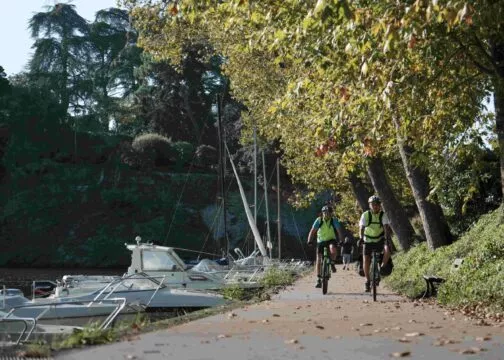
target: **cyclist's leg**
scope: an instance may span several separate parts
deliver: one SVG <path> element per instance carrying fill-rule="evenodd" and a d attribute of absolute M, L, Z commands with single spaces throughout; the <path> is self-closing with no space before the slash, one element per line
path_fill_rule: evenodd
<path fill-rule="evenodd" d="M 383 267 L 388 261 L 390 258 L 390 251 L 389 246 L 388 246 L 386 241 L 384 242 L 383 251 L 383 258 L 381 266 Z"/>
<path fill-rule="evenodd" d="M 319 252 L 317 247 L 316 254 L 315 271 L 315 275 L 318 276 L 320 275 L 320 265 L 322 256 Z"/>
<path fill-rule="evenodd" d="M 336 240 L 330 240 L 329 242 L 329 246 L 331 265 L 331 269 L 333 273 L 336 272 L 336 267 L 335 267 L 337 252 L 337 245 Z"/>
<path fill-rule="evenodd" d="M 329 243 L 330 257 L 332 262 L 335 263 L 337 254 L 337 245 L 336 240 L 330 240 L 328 241 Z"/>
<path fill-rule="evenodd" d="M 365 291 L 370 291 L 370 273 L 371 253 L 373 244 L 366 244 L 365 242 L 363 250 L 363 268 L 366 280 L 365 287 Z"/>
<path fill-rule="evenodd" d="M 323 245 L 322 247 L 320 243 L 317 243 L 316 248 L 316 259 L 315 274 L 317 279 L 316 286 L 317 287 L 321 287 L 321 263 L 323 255 Z"/>
<path fill-rule="evenodd" d="M 371 260 L 371 253 L 372 247 L 371 249 L 371 244 L 364 244 L 363 255 L 363 268 L 366 279 L 369 283 L 370 278 L 369 275 L 370 264 Z"/>

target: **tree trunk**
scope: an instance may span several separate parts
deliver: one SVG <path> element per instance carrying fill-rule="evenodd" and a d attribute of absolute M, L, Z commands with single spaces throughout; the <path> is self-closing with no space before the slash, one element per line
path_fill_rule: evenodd
<path fill-rule="evenodd" d="M 429 191 L 429 180 L 428 173 L 424 170 L 412 164 L 411 157 L 414 151 L 412 147 L 405 144 L 404 140 L 400 134 L 400 126 L 398 118 L 394 117 L 394 121 L 397 131 L 398 147 L 407 178 L 412 190 L 413 195 L 421 218 L 424 231 L 429 248 L 433 250 L 439 247 L 452 243 L 452 236 L 441 208 L 438 204 L 428 199 Z"/>
<path fill-rule="evenodd" d="M 493 85 L 494 89 L 494 102 L 495 112 L 496 130 L 498 139 L 499 149 L 500 166 L 501 184 L 502 198 L 501 203 L 504 203 L 504 80 L 497 75 L 492 78 Z M 502 213 L 500 217 L 500 222 L 504 224 L 504 213 Z M 504 210 L 504 205 L 500 208 Z"/>
<path fill-rule="evenodd" d="M 396 235 L 403 250 L 406 251 L 410 248 L 415 234 L 414 230 L 406 215 L 406 213 L 402 206 L 395 196 L 393 190 L 388 181 L 381 158 L 375 157 L 369 160 L 368 165 L 368 173 L 374 188 L 382 201 L 383 208 L 389 218 L 391 227 Z"/>
<path fill-rule="evenodd" d="M 368 210 L 368 198 L 372 195 L 360 177 L 354 172 L 349 174 L 349 179 L 352 190 L 357 201 L 363 212 Z"/>

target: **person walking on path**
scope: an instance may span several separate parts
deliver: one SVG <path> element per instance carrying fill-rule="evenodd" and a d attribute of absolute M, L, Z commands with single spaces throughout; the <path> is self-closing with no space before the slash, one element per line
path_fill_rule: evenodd
<path fill-rule="evenodd" d="M 382 267 L 387 263 L 390 257 L 390 253 L 388 244 L 390 241 L 392 231 L 389 224 L 390 224 L 388 217 L 381 209 L 381 201 L 379 197 L 374 195 L 369 198 L 368 202 L 371 209 L 362 214 L 359 224 L 360 228 L 360 243 L 363 243 L 363 263 L 364 273 L 366 278 L 365 289 L 366 292 L 370 292 L 370 280 L 369 276 L 370 262 L 370 256 L 373 250 L 380 252 L 383 252 L 383 260 L 381 266 Z"/>
<path fill-rule="evenodd" d="M 346 236 L 341 247 L 342 252 L 343 270 L 349 270 L 350 268 L 351 258 L 353 246 L 352 239 L 351 241 L 350 237 Z"/>
<path fill-rule="evenodd" d="M 320 275 L 320 265 L 324 249 L 325 246 L 329 246 L 331 261 L 331 268 L 333 273 L 336 272 L 335 262 L 338 242 L 337 239 L 343 239 L 342 227 L 337 218 L 333 217 L 333 211 L 332 207 L 327 205 L 322 208 L 322 216 L 316 219 L 309 233 L 307 242 L 310 247 L 313 243 L 312 240 L 315 234 L 317 235 L 317 241 L 316 264 L 315 270 L 317 277 L 316 289 L 322 287 Z"/>

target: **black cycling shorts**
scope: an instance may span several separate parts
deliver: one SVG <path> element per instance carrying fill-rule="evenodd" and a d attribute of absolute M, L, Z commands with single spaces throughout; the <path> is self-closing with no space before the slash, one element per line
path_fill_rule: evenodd
<path fill-rule="evenodd" d="M 334 239 L 330 240 L 329 240 L 317 243 L 317 247 L 318 251 L 319 254 L 323 254 L 324 250 L 324 247 L 329 247 L 331 244 L 336 247 L 337 245 L 337 241 Z"/>
<path fill-rule="evenodd" d="M 364 248 L 363 250 L 365 255 L 371 255 L 372 251 L 375 250 L 379 253 L 381 253 L 384 251 L 385 239 L 383 238 L 377 242 L 372 243 L 368 243 L 364 242 Z"/>

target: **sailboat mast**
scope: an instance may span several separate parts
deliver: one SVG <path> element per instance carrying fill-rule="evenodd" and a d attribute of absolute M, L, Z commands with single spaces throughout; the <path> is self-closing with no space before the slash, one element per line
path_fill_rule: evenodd
<path fill-rule="evenodd" d="M 280 160 L 278 157 L 276 162 L 277 178 L 277 220 L 278 242 L 278 258 L 280 261 L 281 257 L 281 220 L 280 213 L 281 207 L 280 200 L 281 202 L 280 193 Z"/>
<path fill-rule="evenodd" d="M 223 245 L 225 246 L 225 256 L 228 257 L 229 246 L 229 242 L 227 232 L 226 200 L 225 194 L 225 190 L 224 181 L 225 183 L 224 168 L 225 157 L 224 148 L 224 141 L 225 143 L 224 133 L 222 127 L 221 103 L 221 99 L 220 95 L 217 95 L 217 101 L 218 123 L 218 136 L 219 146 L 218 146 L 220 182 L 220 189 L 222 202 L 224 235 L 224 244 L 221 243 L 221 251 Z"/>
<path fill-rule="evenodd" d="M 257 131 L 255 121 L 254 119 L 253 136 L 253 142 L 254 150 L 253 154 L 254 178 L 254 203 L 253 201 L 254 207 L 254 220 L 256 227 L 257 225 Z M 254 251 L 256 251 L 257 245 L 255 241 L 254 242 Z"/>
<path fill-rule="evenodd" d="M 267 245 L 272 246 L 271 240 L 270 229 L 269 211 L 267 191 L 267 180 L 265 163 L 265 159 L 264 150 L 262 150 L 262 163 L 263 167 L 264 187 L 265 204 L 266 214 L 266 219 Z M 270 246 L 270 258 L 271 256 L 271 248 Z"/>

